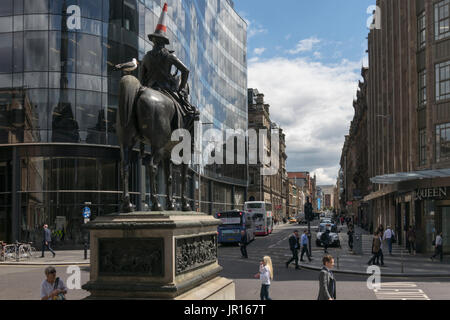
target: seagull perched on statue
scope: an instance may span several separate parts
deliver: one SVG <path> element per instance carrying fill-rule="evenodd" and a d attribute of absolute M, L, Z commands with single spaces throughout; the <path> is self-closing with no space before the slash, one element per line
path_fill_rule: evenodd
<path fill-rule="evenodd" d="M 135 70 L 138 66 L 138 63 L 136 59 L 134 58 L 133 57 L 132 61 L 120 64 L 115 65 L 114 68 L 115 71 L 120 70 L 127 72 L 131 72 Z"/>

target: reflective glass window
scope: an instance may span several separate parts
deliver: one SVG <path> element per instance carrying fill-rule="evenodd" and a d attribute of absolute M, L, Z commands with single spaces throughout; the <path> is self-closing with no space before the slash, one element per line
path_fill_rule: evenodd
<path fill-rule="evenodd" d="M 27 52 L 24 56 L 24 63 L 25 71 L 48 71 L 48 32 L 24 32 L 24 52 Z"/>
<path fill-rule="evenodd" d="M 115 24 L 122 26 L 122 14 L 123 0 L 105 0 L 103 1 L 104 9 L 104 15 L 103 20 L 110 23 Z"/>
<path fill-rule="evenodd" d="M 102 23 L 101 21 L 84 18 L 82 18 L 81 21 L 81 28 L 80 32 L 89 34 L 94 35 L 101 36 L 102 34 Z"/>
<path fill-rule="evenodd" d="M 14 32 L 14 37 L 13 42 L 14 40 L 13 47 L 13 68 L 14 72 L 23 72 L 23 67 L 24 63 L 23 58 L 23 32 L 16 32 L 15 34 Z"/>
<path fill-rule="evenodd" d="M 85 17 L 93 19 L 100 20 L 102 19 L 102 0 L 79 0 L 79 5 L 81 9 L 81 14 L 84 18 Z"/>
<path fill-rule="evenodd" d="M 86 90 L 96 91 L 101 92 L 102 90 L 102 79 L 100 76 L 96 76 L 81 74 L 77 74 L 77 89 Z"/>
<path fill-rule="evenodd" d="M 12 44 L 12 35 L 11 33 L 8 33 L 4 34 L 0 34 L 0 73 L 11 73 L 13 68 L 12 67 L 13 63 L 12 58 L 13 58 L 12 53 L 13 55 Z"/>
<path fill-rule="evenodd" d="M 13 0 L 14 8 L 14 13 L 15 15 L 19 15 L 23 14 L 23 1 L 25 0 Z"/>
<path fill-rule="evenodd" d="M 7 88 L 11 87 L 12 83 L 12 74 L 0 74 L 0 88 Z"/>
<path fill-rule="evenodd" d="M 13 31 L 17 32 L 22 31 L 23 31 L 24 27 L 23 25 L 24 19 L 24 17 L 20 15 L 18 16 L 14 16 L 13 19 Z"/>
<path fill-rule="evenodd" d="M 100 127 L 99 118 L 100 120 L 101 114 L 99 113 L 103 112 L 101 100 L 101 93 L 88 91 L 77 90 L 77 98 L 76 119 L 79 124 L 81 130 L 88 130 L 86 129 L 94 130 Z"/>
<path fill-rule="evenodd" d="M 138 29 L 139 17 L 138 18 L 137 7 L 137 1 L 135 0 L 124 0 L 123 3 L 123 27 L 127 30 L 137 33 Z"/>
<path fill-rule="evenodd" d="M 49 0 L 24 0 L 24 9 L 25 13 L 33 14 L 40 13 L 47 13 L 49 8 Z"/>
<path fill-rule="evenodd" d="M 24 30 L 36 31 L 43 30 L 48 30 L 49 24 L 49 15 L 36 14 L 34 15 L 25 15 L 24 18 Z"/>
<path fill-rule="evenodd" d="M 79 133 L 78 131 L 79 127 L 77 122 L 75 119 L 75 90 L 63 90 L 49 90 L 49 105 L 51 109 L 52 142 L 71 142 L 76 143 L 80 141 Z"/>
<path fill-rule="evenodd" d="M 77 59 L 77 73 L 83 73 L 97 75 L 101 75 L 102 61 L 102 55 L 101 38 L 99 37 L 83 34 L 78 34 Z"/>
<path fill-rule="evenodd" d="M 47 88 L 48 86 L 48 73 L 46 72 L 27 72 L 25 73 L 24 74 L 24 85 L 28 87 L 29 88 Z"/>
<path fill-rule="evenodd" d="M 76 188 L 79 190 L 97 190 L 97 178 L 96 159 L 87 159 L 82 158 L 76 159 L 77 171 L 78 172 L 77 179 Z M 88 196 L 92 198 L 92 194 Z M 89 201 L 88 199 L 84 201 Z"/>
<path fill-rule="evenodd" d="M 75 72 L 76 44 L 76 34 L 71 32 L 49 32 L 49 62 L 50 64 L 49 69 L 52 71 L 71 72 Z"/>
<path fill-rule="evenodd" d="M 99 165 L 98 169 L 99 184 L 100 190 L 114 191 L 119 189 L 119 185 L 118 180 L 119 176 L 118 171 L 119 173 L 119 164 L 117 161 L 108 159 L 99 159 L 98 164 Z"/>
<path fill-rule="evenodd" d="M 11 0 L 1 0 L 0 3 L 0 16 L 7 16 L 12 15 L 13 9 L 13 1 Z"/>
<path fill-rule="evenodd" d="M 64 73 L 56 72 L 49 72 L 49 88 L 64 88 L 75 89 L 76 87 L 76 74 L 74 73 L 68 73 L 62 72 Z"/>
<path fill-rule="evenodd" d="M 7 32 L 12 32 L 13 30 L 13 17 L 11 16 L 9 17 L 0 17 L 0 33 Z"/>
<path fill-rule="evenodd" d="M 47 121 L 49 113 L 48 110 L 48 91 L 45 89 L 32 89 L 27 91 L 28 98 L 31 106 L 32 118 L 32 130 L 39 129 L 48 129 L 48 125 Z"/>

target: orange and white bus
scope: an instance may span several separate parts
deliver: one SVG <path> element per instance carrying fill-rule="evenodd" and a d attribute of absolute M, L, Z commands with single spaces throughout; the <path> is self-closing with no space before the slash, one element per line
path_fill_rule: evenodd
<path fill-rule="evenodd" d="M 244 211 L 252 215 L 253 219 L 255 223 L 255 235 L 268 235 L 272 233 L 273 229 L 273 223 L 272 204 L 260 201 L 254 201 L 250 202 L 245 202 L 244 207 Z"/>

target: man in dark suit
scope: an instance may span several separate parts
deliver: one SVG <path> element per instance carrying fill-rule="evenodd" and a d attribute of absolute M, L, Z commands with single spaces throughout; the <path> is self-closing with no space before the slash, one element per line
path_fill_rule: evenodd
<path fill-rule="evenodd" d="M 44 228 L 42 250 L 42 259 L 44 256 L 45 247 L 47 247 L 49 251 L 53 254 L 53 257 L 55 257 L 55 253 L 52 249 L 50 245 L 51 245 L 51 232 L 49 228 L 48 230 L 48 226 L 46 223 L 43 228 Z"/>
<path fill-rule="evenodd" d="M 247 235 L 245 230 L 241 230 L 241 239 L 239 243 L 240 248 L 242 256 L 242 257 L 247 259 L 248 258 L 246 246 L 247 246 Z"/>
<path fill-rule="evenodd" d="M 295 261 L 295 269 L 297 269 L 299 270 L 300 268 L 298 264 L 298 253 L 300 248 L 299 235 L 298 230 L 295 230 L 293 234 L 289 239 L 289 243 L 290 249 L 293 255 L 293 257 L 287 262 L 286 263 L 286 268 L 288 268 L 289 264 L 293 261 Z"/>
<path fill-rule="evenodd" d="M 319 278 L 319 291 L 318 300 L 336 300 L 336 281 L 333 274 L 331 270 L 334 266 L 334 260 L 331 255 L 327 255 L 323 257 L 323 264 L 324 266 L 320 273 Z"/>

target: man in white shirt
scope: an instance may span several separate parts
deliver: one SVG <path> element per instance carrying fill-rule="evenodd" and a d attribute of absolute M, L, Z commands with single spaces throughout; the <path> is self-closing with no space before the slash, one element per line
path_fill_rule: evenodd
<path fill-rule="evenodd" d="M 440 256 L 440 260 L 442 263 L 443 259 L 443 239 L 442 237 L 443 235 L 441 231 L 436 237 L 435 242 L 435 253 L 431 258 L 432 261 L 438 254 Z"/>
<path fill-rule="evenodd" d="M 384 233 L 383 240 L 386 240 L 388 244 L 389 254 L 392 255 L 392 239 L 394 235 L 394 233 L 390 226 L 389 225 Z"/>

